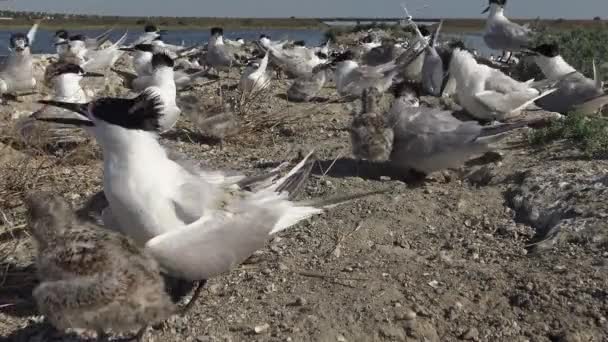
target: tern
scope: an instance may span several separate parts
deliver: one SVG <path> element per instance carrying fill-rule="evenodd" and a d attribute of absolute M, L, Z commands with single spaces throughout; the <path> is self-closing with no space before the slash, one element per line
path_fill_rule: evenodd
<path fill-rule="evenodd" d="M 21 92 L 28 92 L 34 90 L 37 84 L 36 78 L 34 77 L 33 62 L 31 50 L 31 46 L 35 39 L 39 24 L 35 23 L 27 34 L 17 33 L 10 35 L 10 53 L 0 72 L 0 94 L 13 94 Z"/>
<path fill-rule="evenodd" d="M 507 0 L 489 0 L 489 5 L 482 13 L 489 12 L 484 33 L 483 38 L 487 46 L 492 49 L 512 52 L 518 52 L 527 48 L 531 45 L 533 32 L 530 28 L 515 23 L 509 20 L 504 14 L 504 10 Z"/>
<path fill-rule="evenodd" d="M 535 62 L 540 68 L 546 78 L 550 80 L 561 80 L 555 85 L 558 89 L 556 92 L 538 100 L 536 104 L 546 110 L 565 114 L 572 111 L 581 111 L 587 114 L 594 114 L 603 107 L 608 104 L 608 96 L 603 89 L 603 83 L 595 65 L 595 61 L 593 61 L 593 68 L 594 74 L 593 79 L 588 78 L 578 71 L 564 60 L 559 51 L 559 46 L 555 43 L 550 44 L 543 44 L 531 50 L 539 54 L 534 57 Z"/>
<path fill-rule="evenodd" d="M 553 84 L 545 84 L 539 89 L 534 88 L 535 84 L 531 82 L 519 82 L 506 75 L 499 70 L 478 63 L 472 54 L 457 47 L 452 53 L 449 71 L 451 76 L 455 78 L 457 85 L 456 93 L 460 104 L 470 115 L 480 120 L 492 121 L 496 120 L 500 121 L 520 115 L 521 111 L 538 100 L 556 91 L 558 88 L 550 88 Z"/>
<path fill-rule="evenodd" d="M 271 235 L 287 229 L 300 221 L 323 212 L 325 208 L 370 194 L 350 196 L 336 200 L 294 202 L 288 199 L 289 193 L 283 190 L 306 164 L 307 157 L 286 175 L 278 179 L 272 178 L 262 186 L 249 191 L 242 190 L 243 177 L 232 177 L 223 173 L 200 169 L 196 172 L 169 158 L 167 152 L 157 140 L 163 117 L 161 96 L 155 91 L 147 91 L 133 99 L 103 98 L 84 104 L 79 104 L 51 101 L 39 101 L 44 104 L 56 106 L 74 111 L 81 117 L 79 124 L 90 130 L 103 150 L 104 160 L 104 192 L 109 204 L 103 214 L 104 224 L 117 228 L 151 253 L 164 269 L 174 276 L 193 281 L 205 280 L 229 270 L 243 261 L 258 249 L 262 248 Z M 44 121 L 64 122 L 44 117 Z"/>
<path fill-rule="evenodd" d="M 57 118 L 74 119 L 78 117 L 71 111 L 54 107 L 47 107 L 33 115 L 19 119 L 16 125 L 16 129 L 20 136 L 27 145 L 48 145 L 53 146 L 60 145 L 81 143 L 89 139 L 88 134 L 83 134 L 82 130 L 72 125 L 60 124 L 44 125 L 34 117 L 39 118 L 45 116 Z M 86 77 L 103 77 L 104 75 L 96 73 L 86 72 L 77 64 L 65 63 L 59 63 L 53 67 L 49 77 L 53 87 L 54 95 L 53 99 L 57 101 L 80 103 L 86 103 L 90 100 L 89 97 L 80 84 L 81 80 Z"/>

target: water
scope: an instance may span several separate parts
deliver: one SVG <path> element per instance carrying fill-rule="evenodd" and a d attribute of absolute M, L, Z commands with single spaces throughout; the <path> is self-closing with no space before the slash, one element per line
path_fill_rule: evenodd
<path fill-rule="evenodd" d="M 308 45 L 320 45 L 324 40 L 324 31 L 303 29 L 243 29 L 239 30 L 225 30 L 225 37 L 231 39 L 242 38 L 248 41 L 258 39 L 261 34 L 269 35 L 274 40 L 281 40 L 285 39 L 306 41 Z M 163 37 L 164 41 L 171 44 L 183 44 L 189 46 L 207 42 L 210 34 L 208 29 L 194 30 L 190 29 L 188 30 L 169 30 Z M 33 46 L 33 53 L 55 53 L 55 48 L 52 41 L 55 31 L 51 31 L 40 29 L 37 33 Z M 4 30 L 0 30 L 0 54 L 7 52 L 10 34 L 17 31 Z M 100 28 L 95 30 L 78 30 L 70 34 L 83 34 L 88 37 L 94 37 L 106 31 Z M 111 33 L 111 40 L 115 41 L 123 35 L 125 30 L 121 29 L 117 29 Z M 129 32 L 129 38 L 128 42 L 138 37 L 142 32 L 138 29 L 137 31 L 133 30 Z M 26 33 L 27 29 L 20 32 Z"/>
<path fill-rule="evenodd" d="M 261 33 L 271 36 L 273 40 L 282 40 L 286 39 L 295 40 L 305 40 L 309 46 L 320 45 L 324 40 L 324 30 L 302 29 L 242 29 L 240 30 L 225 30 L 225 36 L 230 39 L 242 38 L 248 41 L 258 39 Z M 204 29 L 198 30 L 189 29 L 187 30 L 170 30 L 163 37 L 166 42 L 172 44 L 191 46 L 200 43 L 206 43 L 209 37 L 209 30 Z M 496 55 L 498 52 L 488 49 L 483 40 L 481 33 L 467 33 L 465 34 L 445 34 L 451 38 L 458 38 L 463 40 L 468 47 L 478 50 L 480 54 L 487 56 L 491 54 Z M 54 53 L 55 51 L 52 41 L 55 31 L 50 31 L 42 29 L 37 33 L 33 48 L 33 53 Z M 8 52 L 8 43 L 11 33 L 16 31 L 4 30 L 0 30 L 0 54 Z M 101 28 L 94 30 L 80 30 L 76 33 L 80 33 L 90 37 L 95 37 L 104 32 Z M 121 37 L 125 30 L 117 29 L 111 33 L 111 40 L 114 41 Z M 133 40 L 141 34 L 140 30 L 133 30 L 129 32 L 129 39 Z"/>

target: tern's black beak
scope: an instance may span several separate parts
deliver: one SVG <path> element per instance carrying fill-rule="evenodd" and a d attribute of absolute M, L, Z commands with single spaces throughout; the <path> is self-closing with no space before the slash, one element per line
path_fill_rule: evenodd
<path fill-rule="evenodd" d="M 136 51 L 135 50 L 135 49 L 131 47 L 122 47 L 118 49 L 121 51 L 132 52 Z"/>
<path fill-rule="evenodd" d="M 89 103 L 81 104 L 64 102 L 49 100 L 41 100 L 37 103 L 39 103 L 65 109 L 75 113 L 76 114 L 74 118 L 68 118 L 52 117 L 44 116 L 45 113 L 44 108 L 32 114 L 32 117 L 37 120 L 42 121 L 52 122 L 76 126 L 87 126 L 89 127 L 94 126 L 94 123 L 89 119 L 87 115 Z"/>
<path fill-rule="evenodd" d="M 490 6 L 488 6 L 485 10 L 480 13 L 484 14 L 486 13 L 490 10 Z"/>
<path fill-rule="evenodd" d="M 65 41 L 55 43 L 55 46 L 68 45 L 69 45 L 69 43 L 67 40 Z"/>
<path fill-rule="evenodd" d="M 105 77 L 105 75 L 100 73 L 90 72 L 86 72 L 81 76 L 86 77 Z"/>

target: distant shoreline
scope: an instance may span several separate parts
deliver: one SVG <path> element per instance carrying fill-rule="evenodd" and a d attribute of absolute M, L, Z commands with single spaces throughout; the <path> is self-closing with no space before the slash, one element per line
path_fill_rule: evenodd
<path fill-rule="evenodd" d="M 339 25 L 328 25 L 320 19 L 308 18 L 140 18 L 106 17 L 77 17 L 46 20 L 41 21 L 41 27 L 45 29 L 54 30 L 62 28 L 71 29 L 105 29 L 110 27 L 141 30 L 146 23 L 153 23 L 164 29 L 170 30 L 189 29 L 208 29 L 215 26 L 219 26 L 228 29 L 306 29 L 325 30 L 343 26 Z M 592 28 L 603 28 L 608 29 L 608 20 L 581 20 L 547 19 L 542 20 L 530 19 L 515 19 L 514 21 L 521 23 L 532 23 L 537 22 L 555 29 Z M 469 19 L 463 18 L 444 19 L 444 30 L 450 32 L 465 32 L 480 31 L 485 26 L 485 18 L 479 18 Z M 30 27 L 35 20 L 23 17 L 11 19 L 0 19 L 0 29 L 18 29 Z M 353 25 L 344 25 L 348 27 Z"/>

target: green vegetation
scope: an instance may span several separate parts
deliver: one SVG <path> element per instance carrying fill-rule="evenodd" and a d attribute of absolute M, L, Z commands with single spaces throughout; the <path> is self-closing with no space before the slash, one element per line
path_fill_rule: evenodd
<path fill-rule="evenodd" d="M 545 145 L 556 140 L 568 139 L 575 143 L 583 152 L 587 158 L 608 158 L 608 119 L 600 116 L 587 116 L 576 113 L 571 113 L 563 119 L 553 121 L 548 127 L 539 130 L 535 130 L 530 133 L 528 137 L 531 144 L 536 145 Z"/>
<path fill-rule="evenodd" d="M 570 30 L 556 30 L 547 27 L 543 27 L 538 30 L 539 34 L 534 44 L 536 45 L 544 43 L 557 42 L 560 47 L 560 53 L 567 62 L 580 71 L 589 77 L 593 77 L 592 61 L 594 58 L 598 66 L 608 61 L 608 29 L 594 28 L 585 29 L 581 28 Z M 514 72 L 518 79 L 526 80 L 534 78 L 539 79 L 543 78 L 540 70 L 534 63 L 533 59 L 528 59 L 519 64 Z M 602 74 L 605 80 L 608 75 L 605 69 Z"/>

